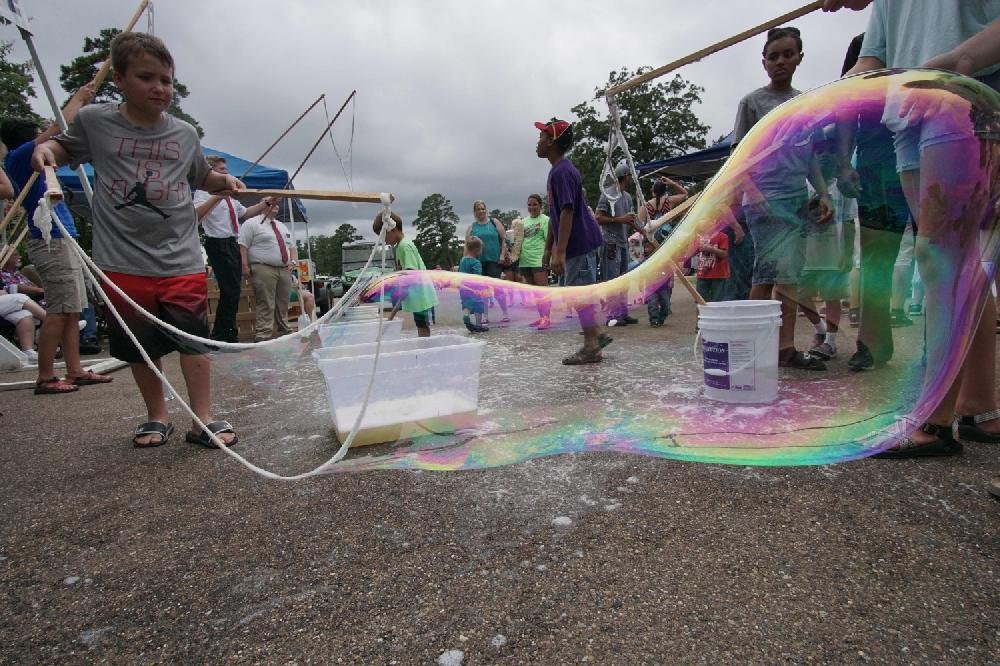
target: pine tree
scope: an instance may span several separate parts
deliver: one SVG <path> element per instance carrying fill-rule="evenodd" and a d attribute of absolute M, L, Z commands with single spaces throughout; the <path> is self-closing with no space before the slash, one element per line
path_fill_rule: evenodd
<path fill-rule="evenodd" d="M 44 122 L 31 108 L 30 99 L 35 96 L 33 84 L 32 66 L 30 62 L 20 63 L 10 61 L 10 56 L 13 45 L 8 41 L 0 41 L 0 118 L 15 118 L 32 119 L 40 125 Z"/>
<path fill-rule="evenodd" d="M 104 28 L 96 38 L 88 37 L 84 38 L 83 55 L 77 57 L 68 65 L 61 65 L 60 82 L 64 90 L 71 94 L 92 80 L 100 67 L 110 54 L 110 44 L 114 37 L 122 31 L 116 28 Z M 173 98 L 166 112 L 191 124 L 196 130 L 199 137 L 204 137 L 204 132 L 196 120 L 181 109 L 179 100 L 186 98 L 190 94 L 186 86 L 175 78 L 174 83 Z M 96 92 L 93 101 L 97 103 L 121 100 L 121 94 L 112 81 L 112 77 L 108 76 Z"/>
<path fill-rule="evenodd" d="M 414 241 L 428 269 L 437 266 L 448 269 L 457 264 L 461 256 L 461 243 L 456 235 L 457 226 L 459 219 L 450 201 L 441 194 L 436 193 L 428 196 L 422 202 L 414 222 L 417 232 Z"/>

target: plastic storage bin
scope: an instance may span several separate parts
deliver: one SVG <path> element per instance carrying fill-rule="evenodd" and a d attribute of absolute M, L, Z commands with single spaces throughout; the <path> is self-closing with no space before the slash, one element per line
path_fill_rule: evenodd
<path fill-rule="evenodd" d="M 477 412 L 480 363 L 484 342 L 457 335 L 442 335 L 433 337 L 382 341 L 372 392 L 359 431 L 352 444 L 361 446 L 424 434 L 453 432 L 457 427 L 470 423 Z M 346 440 L 359 413 L 374 363 L 376 343 L 319 349 L 314 353 L 327 385 L 329 405 L 334 427 L 341 442 Z"/>
<path fill-rule="evenodd" d="M 345 321 L 337 321 L 332 324 L 327 324 L 319 326 L 319 333 L 322 348 L 369 343 L 375 341 L 378 335 L 380 321 L 376 318 Z M 392 321 L 382 320 L 382 342 L 402 338 L 402 317 L 396 317 Z"/>

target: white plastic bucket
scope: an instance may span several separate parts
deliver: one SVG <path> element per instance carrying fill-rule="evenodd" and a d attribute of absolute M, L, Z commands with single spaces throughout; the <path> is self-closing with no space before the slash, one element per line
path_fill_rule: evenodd
<path fill-rule="evenodd" d="M 382 327 L 382 341 L 399 339 L 402 335 L 402 317 L 397 317 L 390 321 L 385 319 L 381 320 L 374 318 L 363 318 L 355 320 L 336 321 L 332 324 L 324 324 L 319 327 L 319 334 L 321 342 L 321 347 L 326 348 L 347 345 L 353 345 L 374 342 L 378 335 L 380 323 Z"/>
<path fill-rule="evenodd" d="M 781 324 L 780 303 L 774 300 L 748 300 L 715 302 L 699 306 L 698 322 L 703 354 L 705 394 L 709 399 L 732 403 L 764 403 L 774 401 L 777 396 L 778 382 L 778 330 Z"/>

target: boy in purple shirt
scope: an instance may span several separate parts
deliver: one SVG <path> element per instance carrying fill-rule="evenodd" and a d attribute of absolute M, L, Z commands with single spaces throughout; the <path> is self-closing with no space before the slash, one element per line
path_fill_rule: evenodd
<path fill-rule="evenodd" d="M 598 255 L 603 239 L 599 226 L 586 202 L 580 173 L 565 156 L 573 141 L 572 124 L 554 118 L 546 123 L 536 122 L 535 126 L 540 132 L 536 153 L 539 158 L 548 159 L 552 166 L 548 176 L 547 189 L 550 212 L 550 232 L 546 241 L 543 264 L 549 265 L 553 273 L 564 276 L 564 286 L 582 286 L 596 284 Z M 584 347 L 562 360 L 567 365 L 597 363 L 602 360 L 601 349 L 613 340 L 602 332 L 597 322 L 595 304 L 579 302 L 575 305 L 584 335 Z"/>

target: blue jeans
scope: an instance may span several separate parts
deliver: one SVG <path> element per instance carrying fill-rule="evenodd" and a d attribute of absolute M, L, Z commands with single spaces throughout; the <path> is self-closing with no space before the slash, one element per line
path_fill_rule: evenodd
<path fill-rule="evenodd" d="M 86 322 L 85 328 L 81 331 L 80 336 L 81 341 L 97 341 L 98 337 L 98 333 L 95 308 L 91 302 L 81 311 L 80 318 Z"/>
<path fill-rule="evenodd" d="M 668 279 L 661 287 L 649 294 L 647 301 L 647 310 L 650 324 L 662 324 L 671 312 L 671 300 L 673 283 L 672 279 Z"/>
<path fill-rule="evenodd" d="M 628 269 L 628 247 L 612 242 L 606 242 L 603 247 L 602 262 L 603 270 L 602 281 L 609 281 L 625 274 Z M 609 297 L 607 303 L 608 318 L 620 318 L 628 315 L 627 300 L 627 294 Z"/>

